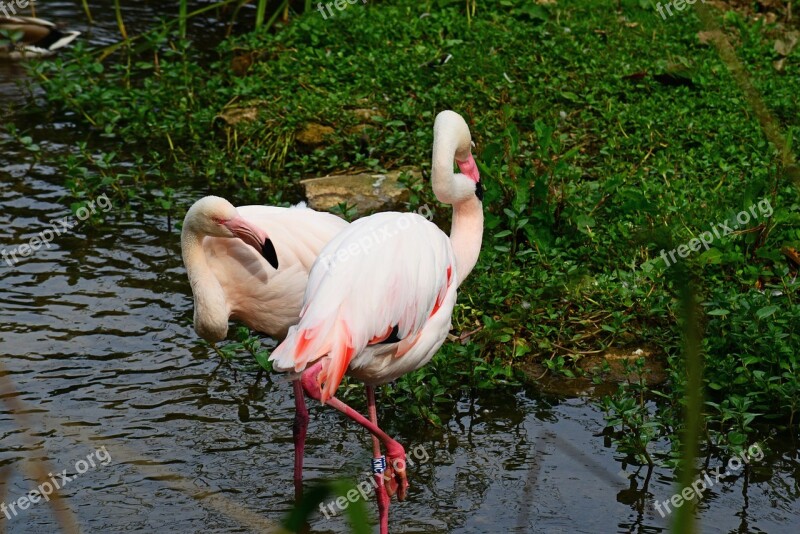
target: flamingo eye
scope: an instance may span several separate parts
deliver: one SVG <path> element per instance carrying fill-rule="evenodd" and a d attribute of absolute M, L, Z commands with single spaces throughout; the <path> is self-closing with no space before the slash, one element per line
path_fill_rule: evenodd
<path fill-rule="evenodd" d="M 225 220 L 223 218 L 215 216 L 212 216 L 211 218 L 213 222 L 220 225 L 224 224 Z"/>

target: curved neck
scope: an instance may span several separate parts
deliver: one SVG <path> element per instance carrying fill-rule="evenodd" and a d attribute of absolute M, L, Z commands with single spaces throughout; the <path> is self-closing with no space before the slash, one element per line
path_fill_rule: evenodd
<path fill-rule="evenodd" d="M 459 286 L 475 266 L 481 249 L 484 219 L 483 215 L 482 204 L 475 195 L 466 200 L 457 200 L 454 191 L 454 174 L 453 167 L 458 147 L 458 141 L 456 137 L 451 135 L 436 135 L 440 133 L 435 131 L 435 140 L 433 148 L 431 179 L 435 195 L 441 202 L 453 204 L 453 216 L 450 234 L 450 239 L 456 259 L 457 282 Z"/>
<path fill-rule="evenodd" d="M 453 178 L 454 174 L 453 169 L 455 157 L 458 146 L 458 142 L 455 136 L 439 135 L 439 131 L 435 131 L 434 136 L 434 142 L 432 154 L 431 180 L 434 193 L 439 201 L 449 204 L 455 203 L 452 190 L 453 186 Z"/>
<path fill-rule="evenodd" d="M 229 313 L 227 307 L 224 290 L 209 266 L 202 245 L 203 235 L 184 228 L 181 238 L 182 256 L 194 298 L 194 329 L 200 336 L 208 341 L 215 342 L 223 339 L 227 336 L 228 320 Z"/>
<path fill-rule="evenodd" d="M 456 259 L 457 282 L 459 287 L 471 272 L 478 260 L 482 242 L 484 216 L 481 202 L 474 196 L 471 200 L 461 202 L 453 206 L 453 217 L 450 235 L 450 239 Z"/>

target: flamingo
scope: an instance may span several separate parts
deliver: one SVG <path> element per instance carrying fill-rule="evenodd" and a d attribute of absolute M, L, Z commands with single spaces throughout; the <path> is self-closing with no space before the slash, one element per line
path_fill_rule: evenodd
<path fill-rule="evenodd" d="M 229 319 L 239 320 L 253 330 L 281 339 L 298 320 L 309 272 L 320 251 L 335 235 L 348 226 L 347 222 L 331 214 L 311 210 L 302 205 L 290 208 L 263 206 L 241 206 L 237 208 L 223 198 L 208 195 L 194 203 L 185 216 L 181 236 L 182 255 L 194 297 L 194 328 L 199 336 L 211 342 L 222 341 L 227 335 Z"/>
<path fill-rule="evenodd" d="M 223 198 L 208 195 L 194 203 L 185 215 L 181 236 L 182 256 L 194 297 L 194 329 L 201 338 L 213 343 L 226 339 L 229 319 L 239 320 L 252 329 L 278 339 L 284 339 L 290 326 L 297 323 L 309 272 L 320 251 L 335 235 L 348 226 L 347 222 L 331 214 L 310 209 L 301 204 L 291 208 L 264 206 L 241 206 L 237 208 Z M 295 494 L 298 501 L 302 495 L 302 479 L 295 479 Z M 307 410 L 306 423 L 301 430 L 296 417 L 293 433 L 296 437 L 307 429 Z M 305 410 L 304 402 L 294 404 Z"/>
<path fill-rule="evenodd" d="M 302 374 L 294 383 L 297 406 L 295 427 L 301 429 L 295 440 L 295 481 L 301 476 L 305 429 L 308 419 L 302 393 L 333 407 L 368 430 L 373 436 L 373 462 L 381 532 L 388 533 L 389 496 L 397 494 L 398 500 L 404 500 L 408 488 L 404 448 L 378 427 L 374 388 L 424 366 L 443 344 L 450 329 L 457 289 L 476 264 L 481 247 L 483 227 L 482 190 L 479 173 L 471 151 L 472 143 L 469 129 L 464 119 L 454 111 L 442 111 L 435 119 L 432 164 L 432 188 L 440 202 L 453 205 L 453 219 L 449 237 L 434 224 L 417 214 L 390 212 L 377 214 L 355 221 L 326 245 L 311 270 L 299 323 L 291 327 L 286 338 L 269 356 L 275 370 Z M 369 420 L 333 396 L 345 373 L 366 383 Z M 459 166 L 461 173 L 453 173 L 453 161 Z M 387 457 L 382 456 L 381 443 L 387 448 Z"/>
<path fill-rule="evenodd" d="M 42 57 L 52 55 L 55 51 L 68 45 L 81 34 L 77 31 L 63 31 L 50 21 L 32 17 L 14 16 L 0 16 L 0 31 L 4 31 L 10 38 L 12 42 L 6 46 L 0 47 L 0 57 L 6 57 L 12 59 L 20 59 L 28 57 Z"/>

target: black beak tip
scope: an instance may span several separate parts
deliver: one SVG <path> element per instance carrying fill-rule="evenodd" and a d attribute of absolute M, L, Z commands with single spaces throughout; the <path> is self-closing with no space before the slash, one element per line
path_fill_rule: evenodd
<path fill-rule="evenodd" d="M 261 255 L 277 270 L 279 266 L 279 264 L 276 250 L 271 240 L 270 239 L 266 239 L 262 247 Z"/>

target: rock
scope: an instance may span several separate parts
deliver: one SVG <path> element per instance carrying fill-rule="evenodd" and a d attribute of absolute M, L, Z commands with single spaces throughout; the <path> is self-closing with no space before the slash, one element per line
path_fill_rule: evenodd
<path fill-rule="evenodd" d="M 642 381 L 651 386 L 660 384 L 666 381 L 667 377 L 663 361 L 653 356 L 655 351 L 646 347 L 632 349 L 610 349 L 601 355 L 593 355 L 582 359 L 576 364 L 590 375 L 600 375 L 604 381 L 610 381 L 619 383 L 628 381 L 637 382 Z M 640 373 L 635 364 L 641 357 L 645 360 Z M 632 370 L 626 370 L 626 365 Z"/>
<path fill-rule="evenodd" d="M 373 126 L 366 124 L 359 124 L 354 126 L 347 129 L 347 134 L 359 134 L 366 135 L 367 131 Z"/>
<path fill-rule="evenodd" d="M 382 115 L 379 111 L 371 109 L 364 108 L 360 108 L 351 110 L 351 112 L 360 123 L 364 124 L 368 123 L 373 122 L 375 117 L 382 117 Z"/>
<path fill-rule="evenodd" d="M 786 33 L 783 39 L 779 39 L 775 41 L 774 46 L 775 51 L 781 56 L 786 57 L 790 55 L 800 40 L 800 32 L 796 31 L 791 31 Z"/>
<path fill-rule="evenodd" d="M 215 120 L 219 119 L 229 126 L 235 126 L 242 122 L 252 122 L 256 120 L 258 116 L 258 108 L 253 106 L 232 106 L 222 110 L 215 118 Z"/>
<path fill-rule="evenodd" d="M 350 109 L 349 111 L 354 117 L 358 121 L 357 125 L 347 128 L 346 133 L 349 134 L 364 134 L 366 130 L 376 127 L 376 118 L 379 118 L 383 116 L 381 112 L 376 109 L 365 108 Z"/>
<path fill-rule="evenodd" d="M 335 132 L 334 128 L 316 123 L 307 123 L 295 136 L 296 140 L 301 144 L 307 147 L 316 147 L 323 144 L 327 136 L 331 135 Z"/>
<path fill-rule="evenodd" d="M 398 180 L 402 174 L 406 173 L 418 178 L 422 177 L 420 172 L 409 167 L 392 171 L 385 174 L 371 174 L 367 173 L 352 175 L 337 175 L 303 180 L 301 183 L 305 188 L 309 206 L 314 209 L 329 211 L 342 203 L 355 207 L 357 216 L 361 216 L 378 211 L 389 209 L 400 208 L 409 198 L 408 190 Z"/>

